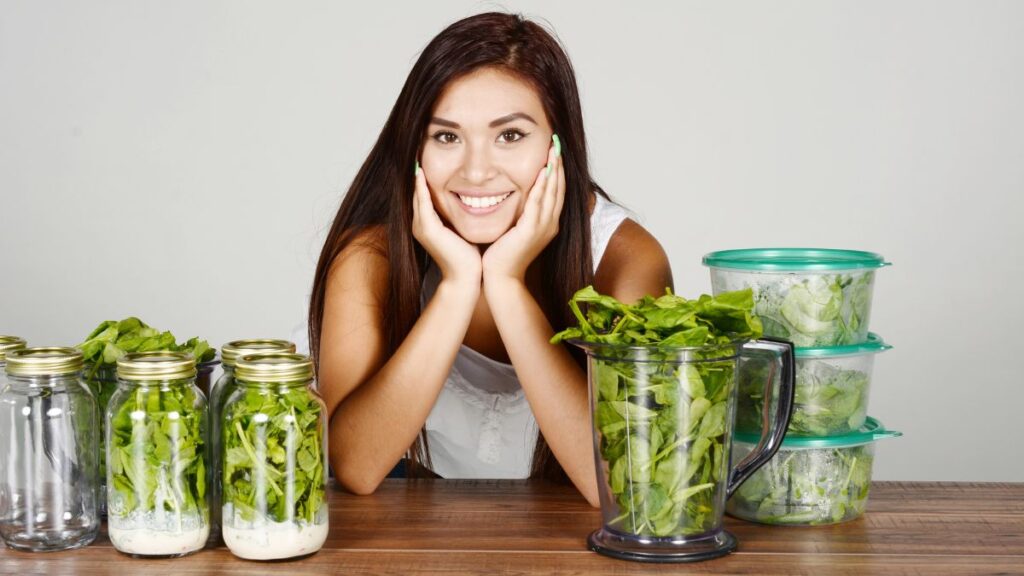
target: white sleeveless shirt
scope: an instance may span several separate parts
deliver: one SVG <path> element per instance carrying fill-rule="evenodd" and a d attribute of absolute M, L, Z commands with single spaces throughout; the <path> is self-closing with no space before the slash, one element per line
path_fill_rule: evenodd
<path fill-rule="evenodd" d="M 440 394 L 426 421 L 425 427 L 433 472 L 444 478 L 524 479 L 529 476 L 539 429 L 512 365 L 493 360 L 462 344 Z M 591 217 L 591 252 L 595 273 L 613 233 L 626 218 L 636 219 L 632 213 L 598 195 Z M 432 266 L 425 275 L 421 304 L 425 305 L 433 295 L 440 280 L 438 269 Z"/>

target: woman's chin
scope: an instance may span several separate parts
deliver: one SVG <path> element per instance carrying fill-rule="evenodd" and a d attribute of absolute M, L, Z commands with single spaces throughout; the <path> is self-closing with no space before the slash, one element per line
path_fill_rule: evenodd
<path fill-rule="evenodd" d="M 463 239 L 472 244 L 477 245 L 488 245 L 493 243 L 512 227 L 510 225 L 498 226 L 457 226 L 456 231 Z"/>

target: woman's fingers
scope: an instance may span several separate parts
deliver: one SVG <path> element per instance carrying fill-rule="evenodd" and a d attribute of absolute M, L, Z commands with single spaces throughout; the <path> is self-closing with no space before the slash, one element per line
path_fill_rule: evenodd
<path fill-rule="evenodd" d="M 552 215 L 555 222 L 558 222 L 563 208 L 566 189 L 566 185 L 564 167 L 561 156 L 558 158 L 558 173 L 555 196 L 556 198 Z"/>
<path fill-rule="evenodd" d="M 561 158 L 556 156 L 552 159 L 551 171 L 548 175 L 542 200 L 541 211 L 543 218 L 549 219 L 554 209 L 557 199 L 558 176 L 561 171 Z"/>
<path fill-rule="evenodd" d="M 547 213 L 544 208 L 546 199 L 550 192 L 550 182 L 555 179 L 556 158 L 553 147 L 549 149 L 547 165 L 541 169 L 536 180 L 527 197 L 523 212 L 519 220 L 520 223 L 528 222 L 532 225 L 538 225 Z"/>
<path fill-rule="evenodd" d="M 440 219 L 434 207 L 423 169 L 417 164 L 417 168 L 415 176 L 415 188 L 416 202 L 418 206 L 421 222 L 432 226 L 436 223 L 437 225 L 441 225 Z"/>

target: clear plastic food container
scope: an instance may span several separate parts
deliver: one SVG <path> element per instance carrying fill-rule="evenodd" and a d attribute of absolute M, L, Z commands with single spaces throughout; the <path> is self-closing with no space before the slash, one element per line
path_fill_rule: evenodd
<path fill-rule="evenodd" d="M 868 397 L 875 355 L 891 348 L 878 334 L 870 333 L 863 344 L 829 347 L 796 349 L 796 386 L 793 412 L 787 432 L 787 437 L 802 436 L 834 436 L 855 432 L 863 426 L 867 417 Z M 764 404 L 763 380 L 770 377 L 771 364 L 763 359 L 751 359 L 740 374 L 736 429 L 738 433 L 755 434 L 760 433 Z"/>
<path fill-rule="evenodd" d="M 806 248 L 721 250 L 705 255 L 702 262 L 711 269 L 713 294 L 749 288 L 753 289 L 755 300 L 755 313 L 762 321 L 765 335 L 790 340 L 796 347 L 820 347 L 863 343 L 867 337 L 875 270 L 890 264 L 881 255 L 861 251 Z"/>
<path fill-rule="evenodd" d="M 747 479 L 727 501 L 726 512 L 735 517 L 759 523 L 779 525 L 824 525 L 852 520 L 862 515 L 866 506 L 870 486 L 874 456 L 874 442 L 886 438 L 901 436 L 900 432 L 886 430 L 880 422 L 869 417 L 863 427 L 856 432 L 842 436 L 807 438 L 787 438 L 774 457 Z M 756 447 L 759 435 L 735 434 L 732 458 L 742 458 Z"/>

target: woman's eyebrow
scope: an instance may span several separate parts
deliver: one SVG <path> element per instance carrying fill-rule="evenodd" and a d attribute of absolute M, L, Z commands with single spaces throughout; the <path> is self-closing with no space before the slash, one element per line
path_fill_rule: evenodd
<path fill-rule="evenodd" d="M 536 125 L 538 123 L 530 116 L 523 112 L 516 112 L 496 119 L 489 123 L 489 127 L 496 127 L 510 122 L 517 119 L 524 119 Z"/>
<path fill-rule="evenodd" d="M 457 123 L 452 121 L 437 117 L 433 117 L 430 121 L 431 124 L 435 124 L 456 129 L 460 128 L 460 125 Z"/>
<path fill-rule="evenodd" d="M 494 120 L 489 123 L 489 127 L 496 127 L 510 122 L 517 119 L 524 119 L 534 124 L 539 124 L 531 116 L 523 112 L 515 112 Z M 438 117 L 432 117 L 429 123 L 456 129 L 462 128 L 458 123 Z"/>

